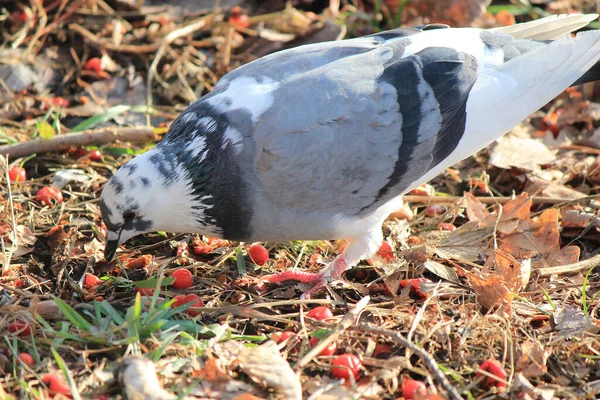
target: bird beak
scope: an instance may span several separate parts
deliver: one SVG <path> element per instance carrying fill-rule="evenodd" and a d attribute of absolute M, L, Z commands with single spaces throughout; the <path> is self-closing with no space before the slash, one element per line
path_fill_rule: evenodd
<path fill-rule="evenodd" d="M 108 232 L 106 241 L 104 254 L 106 261 L 110 262 L 113 259 L 120 244 L 121 231 L 117 233 L 113 232 Z M 116 239 L 111 239 L 111 237 L 116 237 Z"/>

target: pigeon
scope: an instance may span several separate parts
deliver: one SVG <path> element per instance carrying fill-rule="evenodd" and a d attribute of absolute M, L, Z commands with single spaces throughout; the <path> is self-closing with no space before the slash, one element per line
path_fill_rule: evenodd
<path fill-rule="evenodd" d="M 439 24 L 402 28 L 352 39 L 306 45 L 273 53 L 237 68 L 221 78 L 212 91 L 191 104 L 172 124 L 163 139 L 153 148 L 127 162 L 108 180 L 101 194 L 100 207 L 107 230 L 105 259 L 112 260 L 119 245 L 137 235 L 153 231 L 195 233 L 243 242 L 348 239 L 348 247 L 322 271 L 314 274 L 295 269 L 266 277 L 269 282 L 295 280 L 314 284 L 304 295 L 314 294 L 360 261 L 376 253 L 383 241 L 382 224 L 388 215 L 402 206 L 402 195 L 435 177 L 448 167 L 481 150 L 572 85 L 600 79 L 600 31 L 587 31 L 571 36 L 599 15 L 557 15 L 526 23 L 493 29 L 453 28 Z"/>

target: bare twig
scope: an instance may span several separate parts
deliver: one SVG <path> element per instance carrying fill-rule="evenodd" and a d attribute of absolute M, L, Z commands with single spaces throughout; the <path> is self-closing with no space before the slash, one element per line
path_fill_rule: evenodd
<path fill-rule="evenodd" d="M 462 400 L 463 398 L 452 384 L 449 382 L 444 374 L 437 365 L 436 361 L 432 356 L 422 349 L 405 338 L 398 332 L 388 329 L 375 327 L 369 324 L 364 324 L 364 323 L 348 327 L 348 330 L 385 336 L 391 339 L 395 344 L 406 347 L 419 357 L 445 390 L 450 398 L 457 400 Z"/>
<path fill-rule="evenodd" d="M 406 195 L 402 197 L 405 202 L 422 203 L 434 204 L 445 203 L 452 203 L 465 199 L 461 196 L 428 196 Z M 533 204 L 546 204 L 553 205 L 565 203 L 581 203 L 593 200 L 598 199 L 600 195 L 591 195 L 593 196 L 588 196 L 577 199 L 542 197 L 532 196 L 531 199 Z M 477 197 L 477 200 L 485 204 L 505 204 L 515 199 L 512 197 Z"/>
<path fill-rule="evenodd" d="M 149 106 L 153 104 L 152 93 L 152 82 L 155 77 L 163 86 L 167 84 L 157 75 L 157 67 L 168 46 L 174 41 L 179 38 L 193 33 L 205 27 L 210 17 L 203 17 L 190 23 L 181 28 L 173 30 L 162 39 L 155 56 L 149 68 L 146 84 L 147 94 L 147 105 Z"/>
<path fill-rule="evenodd" d="M 322 350 L 335 341 L 346 330 L 353 325 L 354 325 L 359 315 L 367 305 L 370 300 L 370 296 L 367 296 L 362 299 L 351 309 L 348 312 L 336 326 L 333 332 L 319 341 L 310 351 L 297 362 L 296 367 L 297 370 L 302 368 L 311 362 L 313 358 L 320 354 Z"/>
<path fill-rule="evenodd" d="M 0 155 L 7 155 L 14 159 L 36 153 L 41 153 L 66 150 L 71 147 L 90 145 L 98 145 L 116 142 L 116 141 L 127 142 L 143 142 L 157 140 L 157 138 L 152 127 L 128 127 L 124 128 L 110 127 L 69 134 L 55 136 L 49 139 L 38 139 L 16 144 L 0 146 Z"/>
<path fill-rule="evenodd" d="M 600 265 L 600 254 L 599 254 L 591 258 L 575 263 L 553 267 L 543 268 L 538 269 L 538 275 L 542 277 L 546 277 L 555 274 L 571 274 L 587 270 L 593 267 Z"/>

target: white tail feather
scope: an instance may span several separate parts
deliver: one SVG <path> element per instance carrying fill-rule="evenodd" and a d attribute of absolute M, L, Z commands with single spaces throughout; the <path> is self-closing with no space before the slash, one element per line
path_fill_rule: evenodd
<path fill-rule="evenodd" d="M 495 31 L 499 31 L 507 33 L 517 38 L 541 40 L 553 40 L 583 27 L 598 18 L 598 14 L 566 14 L 564 15 L 554 15 L 533 21 L 500 28 L 494 28 L 489 30 Z"/>
<path fill-rule="evenodd" d="M 497 67 L 483 68 L 467 102 L 467 123 L 464 135 L 456 149 L 447 159 L 431 170 L 423 177 L 411 185 L 407 191 L 434 177 L 446 168 L 460 161 L 491 143 L 503 135 L 535 111 L 546 104 L 571 85 L 600 60 L 600 31 L 589 31 L 580 33 L 574 38 L 565 36 L 554 42 L 525 54 Z"/>

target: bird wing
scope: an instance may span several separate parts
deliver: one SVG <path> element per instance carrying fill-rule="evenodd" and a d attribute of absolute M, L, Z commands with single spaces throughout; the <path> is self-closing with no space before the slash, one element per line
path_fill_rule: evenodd
<path fill-rule="evenodd" d="M 469 92 L 477 77 L 477 61 L 473 55 L 449 48 L 429 47 L 408 55 L 404 54 L 410 38 L 427 31 L 444 29 L 440 26 L 428 26 L 417 29 L 393 31 L 358 39 L 323 44 L 276 54 L 247 71 L 237 70 L 238 76 L 226 76 L 225 91 L 233 90 L 237 82 L 248 83 L 249 76 L 253 76 L 270 88 L 262 99 L 252 95 L 253 104 L 249 107 L 255 118 L 252 137 L 255 146 L 257 179 L 264 195 L 279 208 L 308 211 L 317 209 L 348 215 L 367 213 L 374 207 L 398 195 L 400 191 L 446 157 L 456 145 L 464 129 L 466 103 Z M 249 93 L 248 86 L 239 85 L 237 92 Z"/>

